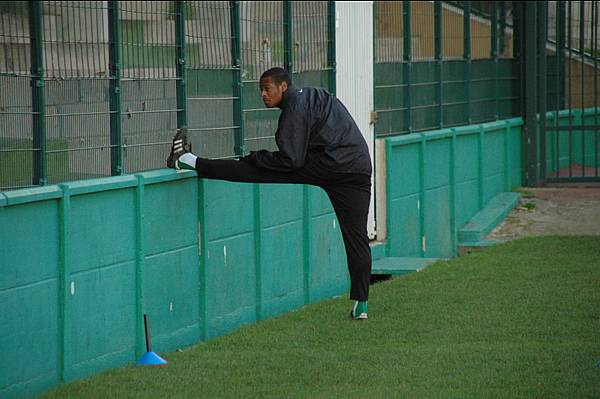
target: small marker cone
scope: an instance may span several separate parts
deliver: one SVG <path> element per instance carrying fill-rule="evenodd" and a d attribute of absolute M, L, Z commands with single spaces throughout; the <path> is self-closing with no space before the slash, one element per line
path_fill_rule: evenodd
<path fill-rule="evenodd" d="M 147 350 L 145 354 L 138 360 L 137 365 L 165 365 L 169 363 L 151 350 L 151 339 L 150 334 L 149 321 L 148 317 L 145 313 L 144 315 L 145 336 L 146 340 L 146 348 Z"/>
<path fill-rule="evenodd" d="M 154 352 L 147 352 L 138 360 L 137 365 L 165 365 L 169 363 Z"/>

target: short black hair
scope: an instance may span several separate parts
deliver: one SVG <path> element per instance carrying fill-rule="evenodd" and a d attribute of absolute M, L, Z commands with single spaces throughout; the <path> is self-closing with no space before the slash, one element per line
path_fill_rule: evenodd
<path fill-rule="evenodd" d="M 283 82 L 286 82 L 289 87 L 291 84 L 291 80 L 286 70 L 282 68 L 278 67 L 274 67 L 267 70 L 261 75 L 260 80 L 267 78 L 271 78 L 275 84 L 279 85 Z"/>

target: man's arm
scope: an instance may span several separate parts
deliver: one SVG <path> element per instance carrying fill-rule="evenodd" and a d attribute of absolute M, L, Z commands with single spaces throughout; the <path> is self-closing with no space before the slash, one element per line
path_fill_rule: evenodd
<path fill-rule="evenodd" d="M 263 150 L 252 152 L 241 160 L 251 163 L 260 168 L 285 172 L 294 170 L 303 167 L 305 162 L 308 146 L 310 134 L 309 116 L 305 108 L 300 106 L 284 111 L 280 117 L 277 131 L 275 135 L 277 145 L 279 150 L 274 152 Z"/>

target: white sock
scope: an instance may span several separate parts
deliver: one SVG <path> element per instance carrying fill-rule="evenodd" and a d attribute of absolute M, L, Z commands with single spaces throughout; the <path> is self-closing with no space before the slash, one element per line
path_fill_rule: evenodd
<path fill-rule="evenodd" d="M 192 170 L 195 170 L 195 168 L 197 156 L 191 153 L 186 153 L 182 155 L 181 155 L 178 160 L 180 164 L 183 164 L 187 166 Z M 179 166 L 183 167 L 183 165 Z"/>

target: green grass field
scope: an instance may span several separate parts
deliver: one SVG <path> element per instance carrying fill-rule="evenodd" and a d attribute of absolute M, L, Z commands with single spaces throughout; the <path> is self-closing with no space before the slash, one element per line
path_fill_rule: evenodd
<path fill-rule="evenodd" d="M 600 236 L 530 238 L 501 245 L 446 262 L 437 263 L 424 271 L 372 286 L 369 321 L 352 323 L 347 317 L 351 303 L 346 299 L 336 299 L 310 306 L 283 316 L 243 328 L 232 334 L 176 353 L 162 354 L 170 361 L 167 367 L 130 367 L 109 371 L 89 379 L 62 386 L 47 397 L 92 398 L 140 397 L 165 398 L 182 397 L 299 398 L 600 398 L 600 299 Z"/>

